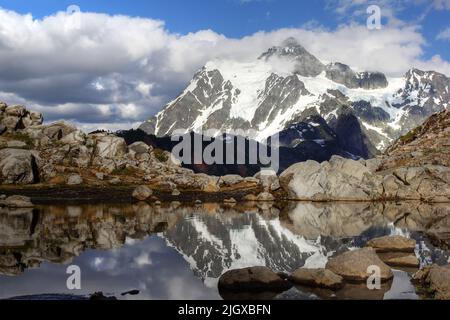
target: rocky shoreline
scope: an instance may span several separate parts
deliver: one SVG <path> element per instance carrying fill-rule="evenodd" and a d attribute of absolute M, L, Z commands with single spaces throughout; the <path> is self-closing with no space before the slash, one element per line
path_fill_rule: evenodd
<path fill-rule="evenodd" d="M 144 201 L 113 204 L 109 202 L 82 205 L 78 202 L 64 205 L 53 204 L 32 206 L 29 201 L 18 196 L 7 197 L 1 196 L 0 205 L 3 233 L 0 257 L 0 268 L 3 274 L 17 275 L 46 261 L 57 263 L 67 263 L 88 249 L 100 248 L 104 250 L 121 248 L 128 239 L 145 239 L 150 234 L 164 232 L 171 241 L 189 256 L 194 253 L 198 275 L 218 278 L 232 266 L 229 259 L 239 259 L 234 250 L 228 251 L 226 246 L 235 246 L 226 241 L 228 232 L 232 234 L 246 226 L 255 232 L 256 237 L 240 239 L 252 245 L 261 244 L 256 255 L 264 255 L 260 265 L 265 265 L 283 280 L 281 292 L 267 294 L 268 287 L 255 287 L 249 292 L 219 288 L 223 298 L 271 299 L 275 297 L 282 299 L 302 298 L 299 294 L 310 293 L 325 299 L 381 299 L 402 276 L 402 283 L 410 284 L 410 278 L 422 268 L 423 273 L 417 275 L 418 292 L 422 297 L 437 298 L 429 288 L 437 286 L 435 271 L 429 275 L 425 266 L 434 263 L 442 266 L 448 263 L 449 229 L 449 207 L 444 204 L 408 203 L 322 203 L 290 202 L 285 204 L 278 202 L 227 202 L 182 204 L 178 201 L 168 202 Z M 383 266 L 382 290 L 369 291 L 364 282 L 368 274 L 364 268 L 368 263 Z M 216 242 L 209 243 L 203 234 L 204 229 L 222 240 L 223 247 L 215 247 Z M 319 262 L 313 251 L 307 253 L 309 245 L 321 251 Z M 245 266 L 257 265 L 257 259 L 244 260 Z M 394 231 L 398 234 L 409 234 L 408 237 L 390 236 Z M 293 235 L 301 237 L 300 243 L 294 242 Z M 284 291 L 290 288 L 286 284 L 300 288 Z M 201 222 L 196 230 L 193 221 Z M 437 241 L 430 241 L 432 233 Z"/>
<path fill-rule="evenodd" d="M 442 266 L 432 265 L 419 270 L 420 263 L 415 254 L 416 241 L 400 236 L 386 236 L 368 241 L 365 247 L 345 252 L 330 259 L 324 268 L 317 269 L 299 268 L 290 275 L 273 271 L 266 267 L 258 266 L 226 271 L 219 280 L 218 286 L 220 294 L 226 299 L 235 299 L 246 298 L 263 294 L 274 297 L 279 295 L 295 286 L 300 286 L 305 290 L 317 295 L 321 298 L 343 298 L 357 287 L 360 292 L 381 292 L 381 299 L 384 293 L 381 286 L 389 287 L 394 277 L 393 270 L 405 270 L 411 275 L 412 283 L 416 286 L 415 290 L 422 299 L 450 300 L 450 265 Z M 379 288 L 370 289 L 368 285 L 377 285 L 371 278 L 378 271 L 379 282 Z M 398 258 L 391 258 L 394 254 Z"/>
<path fill-rule="evenodd" d="M 130 201 L 134 188 L 144 186 L 152 190 L 152 196 L 147 200 L 164 201 L 176 199 L 180 201 L 191 201 L 209 199 L 216 201 L 272 201 L 276 200 L 321 201 L 421 201 L 433 203 L 450 203 L 450 169 L 449 165 L 450 127 L 450 116 L 447 110 L 431 117 L 425 124 L 398 140 L 384 155 L 374 159 L 357 161 L 336 156 L 323 163 L 308 161 L 295 164 L 279 175 L 265 171 L 246 178 L 236 175 L 229 175 L 220 177 L 197 174 L 185 168 L 168 152 L 157 150 L 140 141 L 127 146 L 124 139 L 110 133 L 102 132 L 87 134 L 64 122 L 43 124 L 43 115 L 20 106 L 8 106 L 3 103 L 0 108 L 0 192 L 7 194 L 20 194 L 30 196 L 37 202 L 61 199 L 68 200 L 102 200 L 107 198 L 109 192 L 120 200 Z"/>

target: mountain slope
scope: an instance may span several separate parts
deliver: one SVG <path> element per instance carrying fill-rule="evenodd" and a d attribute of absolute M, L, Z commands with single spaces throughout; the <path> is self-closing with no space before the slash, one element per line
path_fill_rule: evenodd
<path fill-rule="evenodd" d="M 429 118 L 420 126 L 412 130 L 405 135 L 401 137 L 391 146 L 387 149 L 382 165 L 382 169 L 388 169 L 397 168 L 401 166 L 406 167 L 422 167 L 428 165 L 450 167 L 450 111 L 446 110 L 433 115 Z M 444 179 L 442 172 L 437 179 Z"/>
<path fill-rule="evenodd" d="M 413 68 L 402 77 L 390 78 L 379 72 L 358 72 L 341 63 L 324 64 L 311 54 L 293 39 L 288 39 L 281 46 L 271 48 L 254 61 L 245 63 L 227 60 L 217 60 L 209 62 L 196 74 L 190 84 L 177 98 L 166 105 L 162 111 L 141 125 L 140 129 L 150 134 L 161 136 L 170 135 L 174 130 L 197 131 L 212 129 L 222 132 L 230 130 L 244 130 L 246 136 L 262 141 L 266 138 L 313 114 L 322 116 L 333 128 L 340 114 L 350 112 L 356 116 L 368 142 L 367 149 L 372 144 L 381 150 L 388 146 L 395 139 L 420 124 L 430 115 L 449 107 L 450 95 L 450 79 L 444 75 L 433 71 L 421 71 Z"/>

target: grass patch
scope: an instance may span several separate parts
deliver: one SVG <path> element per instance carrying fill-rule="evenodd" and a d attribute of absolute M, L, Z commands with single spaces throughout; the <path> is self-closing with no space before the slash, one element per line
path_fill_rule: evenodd
<path fill-rule="evenodd" d="M 136 171 L 130 168 L 124 167 L 122 168 L 117 168 L 112 171 L 112 174 L 115 175 L 133 175 L 135 172 Z"/>
<path fill-rule="evenodd" d="M 34 146 L 34 139 L 32 138 L 28 135 L 24 133 L 20 132 L 15 132 L 17 133 L 10 133 L 2 135 L 4 136 L 9 140 L 15 140 L 23 142 L 26 144 L 26 147 L 23 147 L 23 149 L 27 149 L 35 147 Z"/>
<path fill-rule="evenodd" d="M 422 127 L 418 127 L 410 131 L 405 135 L 401 137 L 400 136 L 400 141 L 405 144 L 411 142 L 416 138 L 417 134 L 421 131 Z"/>
<path fill-rule="evenodd" d="M 161 149 L 154 149 L 153 153 L 154 153 L 156 159 L 159 161 L 164 163 L 168 161 L 169 159 L 168 155 Z"/>

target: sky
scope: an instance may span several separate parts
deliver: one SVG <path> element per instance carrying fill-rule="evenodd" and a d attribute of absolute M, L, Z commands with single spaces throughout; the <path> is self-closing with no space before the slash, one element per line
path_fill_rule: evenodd
<path fill-rule="evenodd" d="M 389 76 L 400 76 L 412 67 L 438 71 L 450 76 L 450 0 L 319 0 L 315 1 L 299 0 L 111 0 L 0 0 L 0 99 L 10 104 L 20 104 L 44 113 L 45 121 L 67 120 L 87 131 L 101 128 L 114 130 L 134 127 L 159 110 L 182 91 L 197 70 L 212 59 L 254 60 L 270 47 L 278 44 L 292 35 L 309 51 L 325 62 L 338 61 L 351 65 L 356 70 L 383 71 Z M 382 25 L 380 30 L 369 30 L 366 25 L 367 9 L 372 4 L 381 8 Z"/>

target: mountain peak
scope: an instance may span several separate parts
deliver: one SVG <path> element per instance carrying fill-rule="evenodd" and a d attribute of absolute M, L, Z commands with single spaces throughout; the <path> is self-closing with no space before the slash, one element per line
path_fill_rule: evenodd
<path fill-rule="evenodd" d="M 293 37 L 290 37 L 286 39 L 282 42 L 282 46 L 285 47 L 292 47 L 301 46 L 297 40 Z"/>
<path fill-rule="evenodd" d="M 282 57 L 286 57 L 297 58 L 303 55 L 311 55 L 295 38 L 291 37 L 286 39 L 282 42 L 280 46 L 274 46 L 270 48 L 259 57 L 259 59 L 263 59 L 267 60 L 274 56 Z"/>
<path fill-rule="evenodd" d="M 302 76 L 309 77 L 314 77 L 318 75 L 324 71 L 325 66 L 322 62 L 309 52 L 294 38 L 290 37 L 282 42 L 281 46 L 275 46 L 270 48 L 258 58 L 261 60 L 265 60 L 268 61 L 274 57 L 281 58 L 289 60 L 294 63 L 294 68 L 293 72 Z"/>

